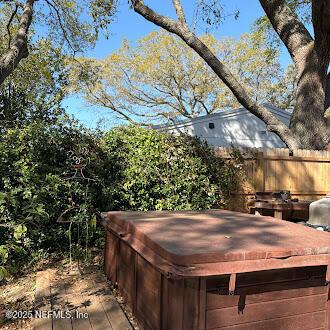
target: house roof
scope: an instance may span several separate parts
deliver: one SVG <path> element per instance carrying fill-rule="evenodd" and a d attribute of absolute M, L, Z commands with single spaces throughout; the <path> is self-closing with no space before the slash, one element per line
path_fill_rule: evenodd
<path fill-rule="evenodd" d="M 153 128 L 156 129 L 187 126 L 193 123 L 200 123 L 212 120 L 220 119 L 238 116 L 244 115 L 248 114 L 253 115 L 252 113 L 243 107 L 238 108 L 222 110 L 218 112 L 189 119 L 184 120 L 169 124 L 154 125 Z M 280 109 L 270 104 L 266 103 L 262 105 L 265 107 L 280 119 L 286 120 L 290 120 L 292 112 L 290 110 L 286 110 Z"/>

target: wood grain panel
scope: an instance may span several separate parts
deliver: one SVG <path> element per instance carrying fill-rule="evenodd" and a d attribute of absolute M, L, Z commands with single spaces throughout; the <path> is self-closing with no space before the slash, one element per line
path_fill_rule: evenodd
<path fill-rule="evenodd" d="M 161 304 L 161 274 L 151 265 L 142 258 L 143 257 L 138 256 L 137 260 L 136 289 L 137 294 L 136 299 L 136 309 L 138 321 L 141 326 L 142 324 L 142 329 L 147 329 L 153 330 L 160 329 L 161 323 L 161 317 L 160 319 L 161 311 L 160 312 Z"/>
<path fill-rule="evenodd" d="M 168 282 L 167 278 L 163 275 L 162 274 L 161 281 L 162 290 L 161 301 L 161 329 L 164 330 L 168 329 L 169 325 L 168 323 L 169 309 L 169 305 L 168 286 Z"/>
<path fill-rule="evenodd" d="M 295 198 L 304 199 L 318 199 L 323 198 L 330 189 L 330 151 L 324 151 L 302 150 L 296 150 L 293 156 L 289 156 L 289 150 L 284 148 L 268 149 L 240 148 L 244 161 L 243 174 L 238 180 L 235 189 L 232 193 L 232 202 L 230 205 L 232 210 L 242 210 L 242 205 L 234 202 L 243 198 L 241 194 L 253 194 L 257 191 L 265 190 L 267 191 L 290 190 Z M 228 159 L 232 159 L 232 148 L 217 148 L 216 152 L 219 157 Z M 246 204 L 243 210 L 248 211 Z"/>
<path fill-rule="evenodd" d="M 111 281 L 114 284 L 118 283 L 117 282 L 117 268 L 118 266 L 117 261 L 118 255 L 118 238 L 116 238 L 113 234 L 108 231 L 106 231 L 106 239 L 104 255 L 104 271 L 106 275 Z"/>
<path fill-rule="evenodd" d="M 325 314 L 324 310 L 319 312 L 315 312 L 306 314 L 292 316 L 278 319 L 274 319 L 263 321 L 244 324 L 229 326 L 227 327 L 215 328 L 212 330 L 276 330 L 308 330 L 315 329 L 313 330 L 321 329 L 325 330 L 327 329 L 324 324 Z"/>
<path fill-rule="evenodd" d="M 184 279 L 184 309 L 183 322 L 184 326 L 183 329 L 188 330 L 197 330 L 199 327 L 199 302 L 200 298 L 199 293 L 199 278 L 193 278 L 191 279 Z"/>
<path fill-rule="evenodd" d="M 199 322 L 199 328 L 200 330 L 204 330 L 206 326 L 206 305 L 207 307 L 206 300 L 206 279 L 204 278 L 200 278 L 200 295 Z"/>
<path fill-rule="evenodd" d="M 126 267 L 126 266 L 122 264 L 119 269 L 118 278 L 118 286 L 121 293 L 121 294 L 125 300 L 125 301 L 132 311 L 134 307 L 133 304 L 134 297 L 133 296 L 135 290 L 134 273 L 134 265 L 131 266 L 133 267 Z"/>
<path fill-rule="evenodd" d="M 131 264 L 134 264 L 135 252 L 132 248 L 122 241 L 120 243 L 120 262 L 124 264 L 129 267 L 133 265 Z"/>
<path fill-rule="evenodd" d="M 303 267 L 283 269 L 278 269 L 238 274 L 237 275 L 236 287 L 245 286 L 256 285 L 260 286 L 261 284 L 286 282 L 291 281 L 315 279 L 320 279 L 325 278 L 326 270 L 326 266 L 314 266 L 312 267 Z M 215 276 L 208 279 L 206 284 L 207 290 L 213 290 L 218 288 L 222 286 L 228 287 L 229 283 L 229 275 L 223 275 L 221 276 Z"/>
<path fill-rule="evenodd" d="M 243 311 L 240 311 L 238 307 L 232 307 L 207 311 L 206 318 L 206 328 L 210 329 L 245 323 L 247 323 L 286 317 L 301 314 L 302 312 L 307 313 L 321 311 L 325 311 L 327 299 L 327 294 L 318 295 L 288 299 L 276 301 L 262 302 L 254 304 L 246 305 Z M 318 326 L 321 327 L 325 325 L 325 312 L 323 321 L 323 323 Z"/>
<path fill-rule="evenodd" d="M 329 282 L 327 286 L 328 290 L 328 294 L 327 309 L 327 328 L 330 329 L 330 286 Z"/>
<path fill-rule="evenodd" d="M 166 282 L 165 286 L 167 290 L 164 294 L 167 299 L 163 305 L 163 310 L 165 306 L 164 304 L 167 304 L 166 309 L 166 314 L 164 313 L 162 318 L 167 318 L 163 320 L 164 326 L 166 323 L 167 327 L 162 329 L 180 330 L 183 328 L 184 302 L 184 280 L 176 280 L 164 278 L 164 283 Z"/>
<path fill-rule="evenodd" d="M 52 309 L 51 304 L 51 280 L 52 274 L 47 270 L 39 271 L 36 276 L 36 283 L 35 302 L 34 306 L 35 310 L 37 310 L 41 312 L 45 311 L 49 311 Z M 37 317 L 32 319 L 32 328 L 36 330 L 52 330 L 52 318 L 39 318 Z"/>
<path fill-rule="evenodd" d="M 303 281 L 297 281 L 276 283 L 272 283 L 256 286 L 241 287 L 236 289 L 234 296 L 229 296 L 228 287 L 218 290 L 211 291 L 207 293 L 207 310 L 238 306 L 242 308 L 246 305 L 261 302 L 272 301 L 300 297 L 315 295 L 326 294 L 327 292 L 327 286 L 324 285 L 324 280 L 307 280 Z"/>
<path fill-rule="evenodd" d="M 259 285 L 265 283 L 269 283 L 294 280 L 294 281 L 315 278 L 325 278 L 326 270 L 326 266 L 312 266 L 310 267 L 303 267 L 280 269 L 263 271 L 257 272 L 238 274 L 237 279 L 238 285 Z"/>
<path fill-rule="evenodd" d="M 119 289 L 125 300 L 129 308 L 133 311 L 135 306 L 134 307 L 135 295 L 135 252 L 125 243 L 121 241 L 119 251 L 119 263 L 118 276 L 118 285 Z"/>

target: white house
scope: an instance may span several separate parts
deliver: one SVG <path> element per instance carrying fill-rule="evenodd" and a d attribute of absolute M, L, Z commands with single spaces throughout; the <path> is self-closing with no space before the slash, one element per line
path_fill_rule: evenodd
<path fill-rule="evenodd" d="M 178 122 L 174 124 L 160 125 L 152 127 L 155 129 L 172 133 L 179 134 L 180 132 L 199 137 L 213 146 L 218 146 L 229 147 L 233 145 L 237 147 L 262 148 L 281 148 L 286 146 L 275 134 L 268 131 L 264 122 L 259 119 L 254 115 L 244 108 L 235 109 L 225 110 L 220 112 Z M 289 125 L 291 113 L 288 111 L 279 109 L 269 104 L 264 105 L 280 120 L 287 125 Z"/>

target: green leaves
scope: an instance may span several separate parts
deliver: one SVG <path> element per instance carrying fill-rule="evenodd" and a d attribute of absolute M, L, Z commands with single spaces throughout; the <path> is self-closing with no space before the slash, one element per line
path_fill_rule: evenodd
<path fill-rule="evenodd" d="M 195 139 L 185 136 L 174 136 L 161 133 L 157 131 L 133 126 L 114 129 L 101 138 L 68 122 L 60 122 L 51 126 L 35 123 L 20 129 L 7 129 L 0 139 L 0 220 L 5 226 L 0 226 L 1 256 L 2 275 L 18 270 L 35 259 L 54 253 L 58 256 L 67 254 L 71 250 L 81 256 L 81 248 L 99 243 L 102 235 L 97 216 L 99 211 L 116 210 L 195 210 L 209 208 L 216 203 L 226 203 L 226 194 L 218 195 L 217 188 L 226 191 L 230 177 L 228 169 L 220 159 L 215 157 L 213 151 L 206 145 Z M 68 155 L 77 154 L 85 147 L 90 160 L 83 169 L 84 176 L 96 181 L 73 180 L 75 169 Z"/>
<path fill-rule="evenodd" d="M 9 275 L 9 274 L 5 267 L 4 266 L 0 266 L 0 282 Z"/>
<path fill-rule="evenodd" d="M 0 206 L 6 203 L 6 198 L 7 194 L 6 193 L 0 192 Z"/>
<path fill-rule="evenodd" d="M 22 127 L 29 123 L 39 121 L 50 123 L 54 123 L 56 117 L 64 111 L 61 108 L 60 103 L 66 93 L 65 86 L 67 82 L 66 73 L 67 69 L 65 56 L 60 48 L 53 47 L 49 39 L 42 39 L 34 45 L 30 51 L 29 57 L 20 63 L 18 69 L 14 71 L 12 75 L 7 78 L 0 88 L 0 112 L 4 112 L 0 119 L 0 125 L 8 128 L 17 127 Z"/>
<path fill-rule="evenodd" d="M 225 201 L 225 196 L 218 196 L 215 187 L 219 185 L 224 187 L 226 183 L 223 174 L 228 171 L 221 160 L 216 157 L 208 146 L 195 139 L 185 136 L 172 136 L 153 130 L 131 126 L 115 129 L 106 134 L 104 139 L 113 175 L 111 189 L 113 196 L 115 209 L 138 210 L 181 210 L 209 208 L 220 200 Z"/>
<path fill-rule="evenodd" d="M 103 152 L 95 135 L 69 121 L 57 121 L 55 125 L 49 125 L 38 122 L 24 126 L 24 128 L 6 128 L 0 136 L 0 223 L 0 242 L 7 248 L 8 256 L 3 265 L 10 273 L 23 267 L 39 257 L 44 257 L 55 252 L 57 256 L 68 253 L 69 241 L 64 238 L 68 227 L 67 223 L 58 223 L 57 220 L 62 213 L 74 205 L 76 209 L 72 212 L 65 213 L 63 221 L 73 221 L 72 238 L 74 242 L 78 242 L 85 247 L 87 239 L 89 244 L 93 244 L 94 240 L 99 239 L 99 233 L 100 229 L 97 225 L 96 211 L 107 209 L 108 198 L 104 197 L 106 192 L 102 190 L 102 184 L 106 179 Z M 85 175 L 96 180 L 89 183 L 89 193 L 86 194 L 87 181 L 79 180 L 67 180 L 75 174 L 75 169 L 68 154 L 70 150 L 75 151 L 87 147 L 91 163 L 84 170 Z M 83 228 L 90 225 L 88 240 Z"/>
<path fill-rule="evenodd" d="M 21 224 L 17 226 L 16 227 L 14 231 L 14 237 L 16 240 L 17 241 L 21 239 L 26 235 L 27 231 L 27 227 L 24 225 Z"/>
<path fill-rule="evenodd" d="M 0 267 L 0 282 L 6 277 L 9 275 L 8 272 L 5 267 L 4 264 L 6 264 L 7 260 L 9 255 L 7 247 L 5 245 L 1 245 L 0 248 L 0 262 L 1 260 Z"/>
<path fill-rule="evenodd" d="M 92 0 L 94 1 L 90 1 L 90 13 L 96 27 L 101 28 L 99 29 L 107 30 L 112 22 L 117 8 L 118 2 L 117 0 Z"/>
<path fill-rule="evenodd" d="M 8 250 L 6 246 L 5 245 L 1 245 L 0 248 L 0 256 L 1 264 L 5 264 L 8 258 Z"/>
<path fill-rule="evenodd" d="M 104 59 L 100 60 L 81 58 L 78 65 L 73 63 L 70 76 L 71 88 L 75 91 L 83 94 L 88 103 L 109 109 L 124 120 L 147 124 L 152 123 L 166 122 L 170 119 L 192 118 L 197 116 L 216 112 L 226 108 L 240 106 L 233 94 L 197 54 L 178 37 L 162 31 L 153 31 L 138 41 L 133 45 L 124 40 L 121 48 Z M 284 80 L 283 71 L 279 62 L 279 48 L 267 45 L 267 35 L 263 30 L 258 29 L 252 32 L 244 34 L 237 38 L 223 38 L 219 40 L 209 33 L 200 37 L 203 43 L 209 47 L 215 55 L 229 67 L 237 79 L 244 84 L 252 97 L 261 103 L 270 102 L 279 105 L 283 90 L 278 84 Z M 288 93 L 292 94 L 290 83 L 286 83 Z"/>
<path fill-rule="evenodd" d="M 42 204 L 36 204 L 32 203 L 23 207 L 22 211 L 25 216 L 25 220 L 38 220 L 42 218 L 48 218 L 49 216 L 49 215 L 45 210 L 45 206 Z"/>

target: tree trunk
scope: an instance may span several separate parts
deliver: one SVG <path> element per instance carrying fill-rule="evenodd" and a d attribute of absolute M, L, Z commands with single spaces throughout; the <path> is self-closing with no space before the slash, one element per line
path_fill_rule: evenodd
<path fill-rule="evenodd" d="M 330 2 L 327 0 L 312 0 L 312 18 L 315 37 L 315 41 L 297 52 L 302 61 L 296 63 L 298 74 L 298 84 L 296 94 L 296 104 L 291 121 L 290 127 L 295 135 L 299 138 L 301 143 L 304 148 L 313 149 L 323 149 L 330 143 L 330 127 L 324 115 L 325 113 L 329 96 L 327 90 L 329 81 L 328 76 L 328 72 L 330 57 L 330 22 L 329 18 L 330 10 Z"/>
<path fill-rule="evenodd" d="M 327 78 L 326 86 L 325 99 L 325 107 L 324 105 L 325 111 L 330 111 L 330 73 L 328 73 Z"/>
<path fill-rule="evenodd" d="M 290 128 L 301 144 L 303 148 L 310 149 L 324 149 L 329 142 L 330 138 L 330 133 L 328 124 L 324 116 L 325 110 L 325 100 L 326 78 L 327 77 L 323 65 L 320 65 L 320 61 L 313 47 L 310 47 L 306 56 L 304 66 L 302 66 L 298 72 L 298 81 L 296 93 L 296 104 L 291 119 Z"/>

